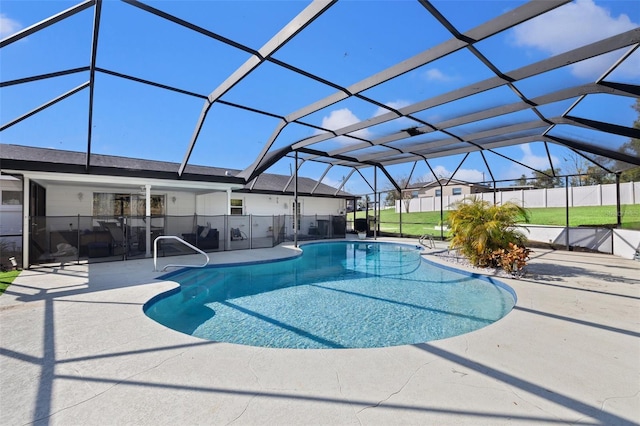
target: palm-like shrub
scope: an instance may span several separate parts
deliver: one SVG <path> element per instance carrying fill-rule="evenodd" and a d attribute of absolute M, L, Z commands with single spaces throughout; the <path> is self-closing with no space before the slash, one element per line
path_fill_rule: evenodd
<path fill-rule="evenodd" d="M 528 239 L 517 225 L 522 222 L 529 223 L 529 214 L 524 208 L 512 202 L 496 205 L 474 197 L 470 197 L 454 204 L 455 209 L 449 213 L 448 219 L 450 226 L 451 248 L 457 250 L 466 257 L 476 266 L 500 266 L 497 261 L 494 252 L 501 249 L 508 250 L 511 244 L 523 247 Z"/>

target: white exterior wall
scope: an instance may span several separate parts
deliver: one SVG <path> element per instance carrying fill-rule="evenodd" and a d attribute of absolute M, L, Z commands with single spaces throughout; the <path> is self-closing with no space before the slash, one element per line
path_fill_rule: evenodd
<path fill-rule="evenodd" d="M 165 208 L 166 215 L 172 216 L 191 215 L 195 211 L 196 199 L 196 194 L 191 193 L 171 191 L 166 193 Z M 151 187 L 151 194 L 156 196 L 156 192 Z M 173 198 L 173 197 L 175 197 L 175 202 Z"/>
<path fill-rule="evenodd" d="M 299 197 L 299 201 L 302 203 L 301 208 L 301 215 L 338 215 L 344 213 L 346 209 L 346 201 L 341 199 L 321 198 L 303 197 Z M 293 203 L 293 197 L 291 197 L 290 202 Z M 290 215 L 294 212 L 290 209 Z"/>
<path fill-rule="evenodd" d="M 73 185 L 51 185 L 46 188 L 47 194 L 47 216 L 93 216 L 93 193 L 128 193 L 128 190 L 116 190 L 112 188 L 79 186 Z M 175 191 L 154 191 L 152 186 L 151 195 L 165 195 L 165 212 L 167 216 L 188 216 L 194 213 L 205 216 L 222 215 L 227 214 L 228 208 L 227 193 L 222 191 L 203 194 Z M 230 197 L 244 199 L 244 215 L 293 215 L 293 197 L 245 193 L 232 193 Z M 344 214 L 346 207 L 346 201 L 342 199 L 307 197 L 299 197 L 302 215 L 335 215 Z M 20 185 L 15 189 L 6 187 L 3 183 L 3 188 L 10 190 L 22 190 Z"/>
<path fill-rule="evenodd" d="M 93 216 L 93 193 L 129 193 L 129 190 L 115 190 L 112 188 L 60 185 L 47 187 L 47 216 Z M 151 195 L 165 195 L 165 211 L 166 215 L 186 215 L 193 214 L 195 206 L 195 194 L 186 192 L 167 191 L 155 191 L 151 188 Z"/>
<path fill-rule="evenodd" d="M 227 228 L 239 228 L 245 235 L 253 237 L 265 237 L 272 236 L 271 219 L 265 220 L 264 216 L 285 215 L 293 216 L 294 197 L 286 195 L 275 195 L 232 192 L 231 199 L 243 199 L 244 215 L 240 216 L 231 215 L 227 217 Z M 324 216 L 345 214 L 346 206 L 346 201 L 342 199 L 307 197 L 297 197 L 301 205 L 300 214 L 306 216 L 301 222 L 301 232 L 305 232 L 316 223 L 315 218 L 309 217 L 315 215 Z M 196 213 L 203 217 L 198 223 L 203 226 L 208 220 L 213 228 L 224 229 L 224 218 L 215 218 L 210 220 L 205 216 L 219 216 L 227 214 L 227 192 L 216 192 L 197 196 L 197 203 Z M 285 232 L 288 236 L 293 234 L 293 223 L 289 218 L 285 226 Z"/>
<path fill-rule="evenodd" d="M 93 205 L 93 192 L 113 192 L 113 189 L 110 191 L 100 189 L 88 188 L 84 186 L 64 185 L 57 185 L 55 186 L 50 186 L 46 188 L 46 210 L 47 216 L 91 216 Z"/>
<path fill-rule="evenodd" d="M 127 189 L 118 190 L 113 188 L 93 186 L 92 187 L 72 185 L 50 185 L 46 187 L 47 211 L 47 226 L 48 230 L 66 228 L 69 223 L 70 229 L 75 229 L 79 226 L 82 229 L 100 226 L 97 222 L 90 224 L 83 219 L 81 223 L 69 218 L 74 217 L 89 217 L 93 216 L 93 193 L 130 193 L 131 191 Z M 151 195 L 165 195 L 165 215 L 172 216 L 193 215 L 196 201 L 196 195 L 188 192 L 170 191 L 154 191 L 152 186 Z M 153 220 L 153 226 L 166 226 L 162 217 Z M 133 218 L 130 224 L 136 226 L 144 226 L 142 220 Z M 171 228 L 166 231 L 172 232 Z"/>
<path fill-rule="evenodd" d="M 279 196 L 260 194 L 254 194 L 237 193 L 232 194 L 233 198 L 244 198 L 245 202 L 245 210 L 246 214 L 259 215 L 277 215 L 292 214 L 292 203 L 293 199 L 285 196 Z"/>
<path fill-rule="evenodd" d="M 207 215 L 211 216 L 218 215 L 226 215 L 228 210 L 227 192 L 211 192 L 213 193 L 202 194 L 196 196 L 195 208 L 190 211 L 183 214 L 191 214 L 194 212 L 199 215 Z M 234 195 L 233 198 L 237 198 Z"/>
<path fill-rule="evenodd" d="M 293 207 L 294 197 L 286 195 L 274 195 L 232 192 L 231 199 L 243 199 L 244 215 L 270 216 L 275 215 L 293 215 Z M 299 197 L 298 200 L 301 205 L 301 215 L 335 215 L 344 214 L 346 207 L 346 201 L 342 199 L 307 197 Z M 216 192 L 197 196 L 197 207 L 195 210 L 198 215 L 223 215 L 227 213 L 227 196 L 226 192 Z"/>

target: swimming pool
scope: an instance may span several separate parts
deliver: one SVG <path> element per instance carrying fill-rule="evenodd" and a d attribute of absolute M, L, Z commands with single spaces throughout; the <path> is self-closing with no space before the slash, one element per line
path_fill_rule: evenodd
<path fill-rule="evenodd" d="M 147 316 L 172 329 L 204 339 L 256 346 L 283 348 L 363 348 L 393 346 L 437 340 L 470 332 L 491 324 L 506 315 L 515 304 L 515 294 L 511 288 L 491 278 L 476 276 L 437 265 L 422 259 L 420 247 L 396 243 L 339 241 L 324 243 L 309 243 L 302 246 L 302 255 L 293 259 L 231 266 L 219 266 L 177 271 L 164 277 L 179 282 L 181 287 L 157 296 L 145 304 L 144 310 Z"/>

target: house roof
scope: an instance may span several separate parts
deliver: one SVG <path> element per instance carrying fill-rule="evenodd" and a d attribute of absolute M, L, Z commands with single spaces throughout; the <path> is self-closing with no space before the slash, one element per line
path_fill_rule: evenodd
<path fill-rule="evenodd" d="M 91 154 L 91 169 L 93 175 L 119 176 L 141 178 L 203 182 L 233 183 L 243 185 L 243 192 L 286 193 L 290 194 L 294 193 L 294 180 L 292 176 L 265 173 L 248 183 L 235 176 L 241 171 L 214 167 L 189 165 L 181 177 L 176 173 L 180 164 L 176 163 L 132 158 L 127 157 L 96 154 Z M 0 163 L 3 170 L 50 172 L 86 175 L 85 170 L 86 153 L 79 152 L 5 144 L 0 144 Z M 350 199 L 353 195 L 306 177 L 298 177 L 298 193 L 302 195 L 329 196 Z"/>
<path fill-rule="evenodd" d="M 406 188 L 409 190 L 423 189 L 435 187 L 457 185 L 462 185 L 470 187 L 479 187 L 488 188 L 487 184 L 477 183 L 473 183 L 465 181 L 454 179 L 453 178 L 449 179 L 442 178 L 440 179 L 428 182 L 417 182 L 410 185 Z"/>
<path fill-rule="evenodd" d="M 471 2 L 460 8 L 458 2 L 360 2 L 282 2 L 269 20 L 249 20 L 255 6 L 232 2 L 159 2 L 152 6 L 139 1 L 109 2 L 86 0 L 0 40 L 0 49 L 28 49 L 17 42 L 52 27 L 61 28 L 77 17 L 87 21 L 80 45 L 92 48 L 82 64 L 77 57 L 38 74 L 13 76 L 0 82 L 2 88 L 54 83 L 68 77 L 81 81 L 72 89 L 50 91 L 54 96 L 26 111 L 18 112 L 0 125 L 0 132 L 9 131 L 79 92 L 90 93 L 84 112 L 72 116 L 87 117 L 80 127 L 86 128 L 82 164 L 87 174 L 102 170 L 92 131 L 102 112 L 112 107 L 113 98 L 126 97 L 135 85 L 148 91 L 139 112 L 156 119 L 147 129 L 163 124 L 152 104 L 180 112 L 178 98 L 202 103 L 182 120 L 189 123 L 171 145 L 184 147 L 170 168 L 157 171 L 192 178 L 200 174 L 191 164 L 207 155 L 215 144 L 231 144 L 251 162 L 234 176 L 248 184 L 279 161 L 297 161 L 361 172 L 376 167 L 399 190 L 392 168 L 400 164 L 425 164 L 433 172 L 433 162 L 446 157 L 455 159 L 457 170 L 471 157 L 487 171 L 489 180 L 498 181 L 498 172 L 515 165 L 529 172 L 555 171 L 564 156 L 575 155 L 609 172 L 640 165 L 639 157 L 623 150 L 623 141 L 640 137 L 640 132 L 629 120 L 619 121 L 640 93 L 636 75 L 640 32 L 636 2 L 611 2 L 625 11 L 617 15 L 624 25 L 588 28 L 583 32 L 564 24 L 579 6 L 592 2 L 563 0 L 500 2 Z M 125 115 L 125 124 L 104 125 L 102 145 L 124 150 L 135 143 L 111 131 L 140 123 Z M 555 35 L 547 49 L 536 49 L 535 40 L 513 42 L 514 34 L 530 34 L 534 27 Z M 541 149 L 541 164 L 527 162 L 507 149 L 531 144 Z M 171 76 L 161 63 L 147 65 L 155 60 L 182 63 L 186 66 Z M 184 43 L 203 45 L 195 58 L 182 58 Z M 172 43 L 157 42 L 167 51 L 155 59 L 147 45 L 166 38 Z M 229 127 L 234 141 L 216 139 L 215 126 Z M 140 167 L 149 173 L 155 164 L 131 159 L 127 171 Z M 259 139 L 243 137 L 242 127 L 260 127 Z M 353 113 L 335 125 L 328 125 L 329 118 L 340 111 Z M 320 46 L 309 43 L 324 33 L 331 40 Z M 349 40 L 336 38 L 347 25 L 351 31 Z M 597 75 L 575 71 L 596 64 Z M 145 141 L 149 157 L 154 156 L 153 141 Z M 156 101 L 160 94 L 172 95 L 171 102 Z M 137 58 L 124 64 L 118 59 L 126 55 Z M 119 36 L 125 27 L 132 36 Z M 273 87 L 276 75 L 283 86 Z M 111 82 L 122 84 L 109 91 Z M 275 107 L 276 99 L 288 101 Z"/>

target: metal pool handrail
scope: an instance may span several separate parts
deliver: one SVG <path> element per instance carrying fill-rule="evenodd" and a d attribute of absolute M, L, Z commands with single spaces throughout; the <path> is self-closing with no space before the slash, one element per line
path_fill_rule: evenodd
<path fill-rule="evenodd" d="M 176 236 L 158 236 L 154 241 L 154 248 L 153 252 L 154 262 L 154 272 L 158 271 L 157 270 L 157 248 L 158 240 L 165 239 L 173 239 L 178 241 L 205 256 L 206 262 L 202 265 L 192 265 L 170 264 L 165 266 L 161 271 L 165 271 L 168 267 L 204 267 L 208 265 L 209 261 L 209 257 L 205 252 L 191 244 L 180 238 Z"/>
<path fill-rule="evenodd" d="M 419 239 L 419 243 L 427 248 L 436 249 L 435 242 L 432 235 L 428 234 L 423 234 Z M 427 244 L 425 244 L 425 239 L 427 242 Z"/>

